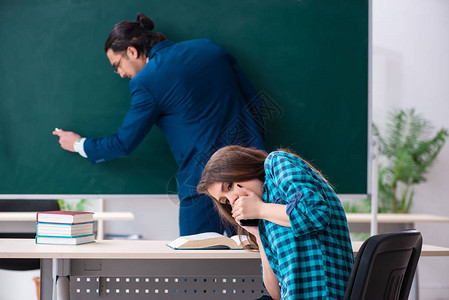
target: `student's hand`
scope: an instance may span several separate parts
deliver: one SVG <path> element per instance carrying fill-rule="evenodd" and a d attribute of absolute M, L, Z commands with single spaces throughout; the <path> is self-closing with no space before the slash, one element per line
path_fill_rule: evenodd
<path fill-rule="evenodd" d="M 234 202 L 232 206 L 232 215 L 235 220 L 239 223 L 242 219 L 260 219 L 261 215 L 262 209 L 265 203 L 262 200 L 256 193 L 244 187 L 236 187 L 237 189 L 241 189 L 245 195 L 240 195 Z"/>
<path fill-rule="evenodd" d="M 59 130 L 55 130 L 51 133 L 54 135 L 59 136 L 59 142 L 62 148 L 68 151 L 75 152 L 74 148 L 73 147 L 74 143 L 77 139 L 81 137 L 81 136 L 76 133 L 69 131 L 65 131 L 61 129 L 57 129 Z"/>

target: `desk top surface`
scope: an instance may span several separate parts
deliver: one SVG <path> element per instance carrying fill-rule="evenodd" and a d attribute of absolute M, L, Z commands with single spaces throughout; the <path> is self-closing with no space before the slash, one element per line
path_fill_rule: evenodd
<path fill-rule="evenodd" d="M 0 239 L 0 258 L 80 258 L 103 259 L 228 259 L 251 258 L 259 258 L 259 253 L 242 250 L 175 250 L 165 245 L 171 241 L 141 240 L 100 240 L 93 243 L 78 245 L 55 245 L 35 244 L 34 239 Z"/>
<path fill-rule="evenodd" d="M 377 214 L 377 223 L 404 223 L 427 222 L 449 222 L 449 217 L 433 215 L 429 214 Z M 371 214 L 367 213 L 346 213 L 348 223 L 371 223 Z"/>
<path fill-rule="evenodd" d="M 104 240 L 94 243 L 74 246 L 72 245 L 45 245 L 35 244 L 33 239 L 0 239 L 0 258 L 45 258 L 90 259 L 259 259 L 259 253 L 242 250 L 174 250 L 165 245 L 169 241 L 144 240 Z M 423 245 L 421 256 L 449 256 L 449 248 L 427 245 Z M 354 254 L 357 254 L 362 242 L 353 242 L 353 246 Z"/>
<path fill-rule="evenodd" d="M 0 221 L 36 221 L 36 212 L 0 212 Z M 106 221 L 113 220 L 134 220 L 134 215 L 130 212 L 94 212 L 94 220 L 102 220 Z"/>

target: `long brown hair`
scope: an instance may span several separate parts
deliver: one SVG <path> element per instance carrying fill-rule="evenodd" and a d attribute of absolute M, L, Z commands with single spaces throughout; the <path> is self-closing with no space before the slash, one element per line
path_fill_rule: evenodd
<path fill-rule="evenodd" d="M 249 250 L 258 249 L 256 238 L 248 232 L 245 232 L 232 216 L 232 206 L 228 203 L 224 204 L 215 199 L 209 194 L 208 189 L 211 184 L 218 182 L 240 182 L 255 179 L 265 182 L 265 175 L 264 164 L 268 153 L 265 151 L 233 145 L 222 148 L 213 154 L 203 170 L 201 179 L 197 187 L 198 193 L 210 195 L 223 221 L 229 223 L 236 228 L 237 232 L 240 236 L 244 234 L 248 236 L 250 240 L 250 246 Z M 320 177 L 330 185 L 321 173 L 309 163 L 293 152 L 288 149 L 279 149 L 277 150 L 297 156 L 303 161 Z"/>
<path fill-rule="evenodd" d="M 233 145 L 222 148 L 213 154 L 203 170 L 201 179 L 197 187 L 197 191 L 202 194 L 207 194 L 214 200 L 213 202 L 218 210 L 220 215 L 224 221 L 229 223 L 236 229 L 239 236 L 246 235 L 249 237 L 251 248 L 244 247 L 251 250 L 258 249 L 256 238 L 251 234 L 243 230 L 241 226 L 236 222 L 232 216 L 232 208 L 229 203 L 223 204 L 209 194 L 208 189 L 211 184 L 218 182 L 240 182 L 255 179 L 265 181 L 264 163 L 268 154 L 265 151 Z"/>

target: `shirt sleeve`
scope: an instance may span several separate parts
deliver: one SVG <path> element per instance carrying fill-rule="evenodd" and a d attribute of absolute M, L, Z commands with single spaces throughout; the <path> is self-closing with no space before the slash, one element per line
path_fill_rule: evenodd
<path fill-rule="evenodd" d="M 286 211 L 289 218 L 290 224 L 295 235 L 300 236 L 323 230 L 329 225 L 331 212 L 330 207 L 321 194 L 318 182 L 305 170 L 300 159 L 272 153 L 269 157 L 271 164 L 271 173 L 274 183 L 278 188 L 287 203 Z"/>
<path fill-rule="evenodd" d="M 82 156 L 82 157 L 87 158 L 87 155 L 84 150 L 84 143 L 86 139 L 87 138 L 81 138 L 79 148 L 77 152 Z"/>
<path fill-rule="evenodd" d="M 84 150 L 89 160 L 93 163 L 97 163 L 119 157 L 126 156 L 136 148 L 151 129 L 156 120 L 159 115 L 159 110 L 155 100 L 149 91 L 141 84 L 132 80 L 130 83 L 130 88 L 132 99 L 131 106 L 124 119 L 121 126 L 116 133 L 108 137 L 96 138 L 87 138 L 84 142 Z"/>

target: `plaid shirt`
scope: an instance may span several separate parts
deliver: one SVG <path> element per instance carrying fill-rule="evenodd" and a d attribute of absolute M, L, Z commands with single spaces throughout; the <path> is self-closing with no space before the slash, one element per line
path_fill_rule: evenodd
<path fill-rule="evenodd" d="M 259 226 L 261 240 L 271 267 L 279 280 L 282 299 L 343 299 L 347 283 L 353 263 L 353 253 L 345 213 L 339 200 L 333 189 L 317 173 L 298 157 L 284 152 L 275 151 L 269 154 L 265 162 L 265 179 L 263 201 L 269 203 L 275 203 L 287 205 L 286 210 L 289 217 L 291 228 L 278 225 L 263 219 Z"/>

